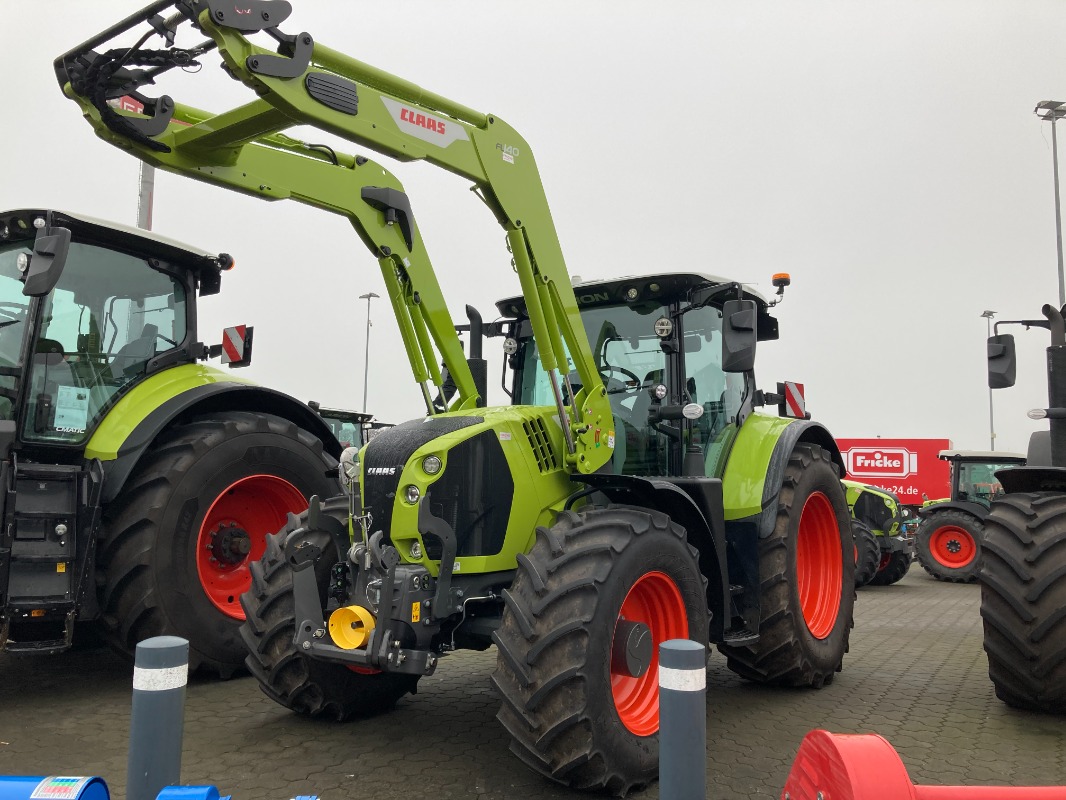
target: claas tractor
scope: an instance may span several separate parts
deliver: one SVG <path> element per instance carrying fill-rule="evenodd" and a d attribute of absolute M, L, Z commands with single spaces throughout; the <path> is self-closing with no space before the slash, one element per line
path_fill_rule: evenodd
<path fill-rule="evenodd" d="M 851 525 L 855 548 L 856 569 L 855 574 L 856 586 L 871 585 L 890 585 L 898 582 L 907 574 L 914 557 L 914 538 L 909 529 L 914 513 L 901 503 L 897 495 L 885 489 L 851 480 L 843 480 L 851 516 Z"/>
<path fill-rule="evenodd" d="M 1062 316 L 1066 310 L 1044 304 L 1041 319 L 998 321 L 987 345 L 990 389 L 1013 387 L 1016 376 L 1016 350 L 1013 334 L 999 334 L 1000 325 L 1021 325 L 1049 330 L 1051 343 L 1047 350 L 1048 407 L 1033 409 L 1027 414 L 1034 420 L 1048 420 L 1048 429 L 1032 433 L 1025 465 L 997 471 L 994 476 L 1003 487 L 992 502 L 985 523 L 982 558 L 976 577 L 980 585 L 985 650 L 996 695 L 1010 706 L 1040 712 L 1066 714 L 1066 510 L 1066 325 Z"/>
<path fill-rule="evenodd" d="M 197 336 L 198 299 L 216 294 L 233 261 L 227 254 L 209 253 L 151 233 L 57 210 L 25 209 L 0 213 L 0 476 L 4 525 L 0 531 L 0 649 L 10 653 L 49 655 L 72 647 L 76 628 L 101 627 L 105 640 L 132 658 L 137 642 L 155 635 L 180 635 L 190 642 L 190 666 L 227 676 L 242 668 L 246 653 L 238 631 L 245 618 L 238 598 L 250 585 L 249 563 L 263 555 L 266 536 L 284 524 L 288 514 L 305 510 L 309 496 L 340 490 L 333 469 L 341 449 L 321 416 L 295 399 L 200 362 L 214 356 L 236 368 L 250 363 L 252 328 L 238 325 L 224 331 L 224 344 L 205 345 Z"/>
<path fill-rule="evenodd" d="M 943 450 L 937 456 L 951 465 L 950 497 L 926 501 L 918 512 L 921 520 L 915 535 L 917 559 L 926 572 L 939 581 L 969 583 L 975 581 L 980 558 L 985 523 L 991 502 L 1003 491 L 996 474 L 1002 470 L 1025 464 L 1025 455 L 1007 452 Z"/>
<path fill-rule="evenodd" d="M 243 599 L 248 664 L 267 696 L 301 714 L 349 719 L 388 709 L 455 650 L 498 648 L 493 684 L 512 751 L 535 771 L 566 785 L 621 794 L 655 779 L 658 766 L 658 645 L 684 637 L 720 647 L 731 669 L 756 683 L 822 688 L 840 671 L 852 624 L 854 563 L 840 454 L 831 435 L 783 394 L 758 389 L 754 375 L 756 343 L 778 338 L 774 303 L 733 280 L 695 271 L 644 275 L 572 286 L 530 146 L 509 124 L 319 44 L 309 32 L 288 33 L 289 3 L 278 1 L 169 0 L 152 4 L 56 59 L 58 82 L 100 137 L 157 167 L 265 200 L 291 199 L 344 216 L 377 260 L 426 416 L 379 431 L 365 446 L 342 452 L 338 473 L 347 493 L 315 499 L 269 540 Z M 514 296 L 500 302 L 501 319 L 483 325 L 471 312 L 469 354 L 463 349 L 402 183 L 384 166 L 359 153 L 294 138 L 284 131 L 300 124 L 401 161 L 423 160 L 468 180 L 504 230 L 507 249 L 502 268 L 517 274 Z M 227 74 L 249 89 L 246 105 L 214 113 L 142 91 L 176 67 L 189 72 L 217 53 Z M 509 405 L 487 407 L 487 363 L 479 354 L 482 336 L 501 337 Z M 113 100 L 133 97 L 143 113 L 116 109 Z M 779 296 L 790 279 L 776 277 Z"/>

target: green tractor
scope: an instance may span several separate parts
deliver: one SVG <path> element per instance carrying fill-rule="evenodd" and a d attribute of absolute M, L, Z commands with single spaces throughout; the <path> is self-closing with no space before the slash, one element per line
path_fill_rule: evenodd
<path fill-rule="evenodd" d="M 219 354 L 233 368 L 250 362 L 252 329 L 237 325 L 224 333 L 226 347 L 201 343 L 197 331 L 197 299 L 218 293 L 230 256 L 207 253 L 147 232 L 55 210 L 27 209 L 0 213 L 0 482 L 4 487 L 0 549 L 0 649 L 14 653 L 54 654 L 72 646 L 76 627 L 103 626 L 105 639 L 130 656 L 140 640 L 165 633 L 190 640 L 190 664 L 227 676 L 242 667 L 245 653 L 238 631 L 245 618 L 238 598 L 250 585 L 249 563 L 263 555 L 267 536 L 306 507 L 309 496 L 340 490 L 332 470 L 341 449 L 324 420 L 305 404 L 198 362 Z"/>
<path fill-rule="evenodd" d="M 755 343 L 778 338 L 773 304 L 735 281 L 689 271 L 572 285 L 529 144 L 504 121 L 428 91 L 317 43 L 309 33 L 283 32 L 291 7 L 281 0 L 169 0 L 155 3 L 57 59 L 58 81 L 100 137 L 158 167 L 264 199 L 293 199 L 345 216 L 377 259 L 427 416 L 379 431 L 364 447 L 343 452 L 339 469 L 348 493 L 318 500 L 270 539 L 243 600 L 249 666 L 269 697 L 298 713 L 344 720 L 388 709 L 454 650 L 498 648 L 493 682 L 512 752 L 536 771 L 568 786 L 624 793 L 658 775 L 658 646 L 667 639 L 686 638 L 719 646 L 732 670 L 752 681 L 783 686 L 823 687 L 840 671 L 853 621 L 854 563 L 840 454 L 830 433 L 804 413 L 793 385 L 762 392 L 754 378 Z M 379 163 L 282 133 L 294 125 L 310 126 L 403 161 L 423 160 L 470 180 L 503 229 L 521 294 L 498 304 L 503 319 L 470 327 L 470 358 L 464 352 L 401 182 Z M 216 49 L 227 73 L 250 89 L 248 104 L 216 114 L 140 92 L 175 67 L 190 70 Z M 502 337 L 509 406 L 485 407 L 487 366 L 479 354 L 482 335 Z M 145 113 L 116 111 L 107 101 L 130 93 Z M 270 37 L 269 49 L 251 42 L 256 33 Z M 176 45 L 190 27 L 197 43 Z M 768 403 L 791 416 L 759 413 Z M 142 49 L 156 35 L 164 48 Z M 778 295 L 790 281 L 777 275 Z"/>
<path fill-rule="evenodd" d="M 1066 714 L 1066 323 L 1063 310 L 1044 304 L 1042 320 L 999 321 L 995 326 L 995 335 L 988 339 L 989 388 L 998 389 L 1014 386 L 1016 370 L 1015 342 L 1012 334 L 999 334 L 1000 325 L 1016 324 L 1050 330 L 1052 344 L 1047 348 L 1048 408 L 1030 410 L 1029 418 L 1049 421 L 1049 429 L 1031 434 L 1026 465 L 997 471 L 994 476 L 1002 486 L 992 502 L 985 523 L 982 560 L 976 576 L 980 585 L 985 650 L 996 695 L 1010 706 L 1037 712 Z"/>
<path fill-rule="evenodd" d="M 871 585 L 889 585 L 899 582 L 907 573 L 914 558 L 914 539 L 911 530 L 914 511 L 901 503 L 895 494 L 882 488 L 847 479 L 842 481 L 851 515 L 851 523 L 855 549 L 856 570 L 855 575 L 856 586 Z"/>
<path fill-rule="evenodd" d="M 928 573 L 938 580 L 963 583 L 975 581 L 980 557 L 985 522 L 991 502 L 1003 491 L 997 475 L 998 471 L 1022 465 L 1027 461 L 1024 455 L 1005 452 L 944 450 L 937 457 L 951 464 L 951 494 L 949 498 L 926 501 L 918 512 L 921 519 L 916 535 L 916 551 L 919 562 Z"/>

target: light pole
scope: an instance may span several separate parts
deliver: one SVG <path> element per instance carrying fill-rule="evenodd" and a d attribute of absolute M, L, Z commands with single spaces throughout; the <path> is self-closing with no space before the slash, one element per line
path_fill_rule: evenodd
<path fill-rule="evenodd" d="M 995 451 L 994 443 L 995 437 L 993 411 L 993 395 L 991 387 L 989 387 L 989 409 L 990 431 L 990 450 Z M 986 319 L 987 337 L 991 338 L 992 333 L 991 322 L 996 312 L 992 310 L 985 310 L 980 316 Z"/>
<path fill-rule="evenodd" d="M 367 409 L 368 372 L 369 358 L 369 339 L 371 323 L 370 312 L 370 306 L 372 298 L 380 298 L 376 293 L 370 292 L 359 297 L 359 299 L 367 299 L 367 311 L 366 344 L 364 363 L 364 377 L 363 412 L 365 413 Z"/>
<path fill-rule="evenodd" d="M 1063 258 L 1062 237 L 1057 150 L 1056 120 L 1066 117 L 1066 103 L 1058 101 L 1040 101 L 1034 111 L 1041 120 L 1051 120 L 1054 181 L 1055 212 L 1058 272 L 1059 302 L 1060 308 L 1066 304 L 1066 279 L 1063 272 Z"/>

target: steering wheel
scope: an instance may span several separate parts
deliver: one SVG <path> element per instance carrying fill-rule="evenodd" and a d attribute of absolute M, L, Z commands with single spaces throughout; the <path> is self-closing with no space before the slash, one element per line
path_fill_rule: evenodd
<path fill-rule="evenodd" d="M 619 394 L 623 393 L 627 394 L 639 391 L 643 382 L 640 377 L 628 369 L 620 366 L 606 365 L 599 373 L 604 382 L 606 388 L 607 394 Z M 618 373 L 631 380 L 634 385 L 631 386 L 624 382 L 610 376 L 614 373 Z M 612 381 L 617 384 L 621 384 L 621 388 L 612 388 L 611 383 Z"/>

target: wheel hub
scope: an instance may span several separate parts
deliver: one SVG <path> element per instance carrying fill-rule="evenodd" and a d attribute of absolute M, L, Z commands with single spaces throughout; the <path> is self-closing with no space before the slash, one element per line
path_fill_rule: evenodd
<path fill-rule="evenodd" d="M 210 535 L 208 549 L 211 553 L 211 559 L 223 567 L 233 566 L 242 563 L 247 557 L 251 549 L 251 538 L 249 533 L 238 525 L 235 521 L 221 522 Z"/>
<path fill-rule="evenodd" d="M 950 553 L 956 554 L 960 552 L 962 548 L 961 543 L 956 539 L 952 539 L 946 544 L 946 548 Z"/>
<path fill-rule="evenodd" d="M 616 625 L 612 649 L 611 671 L 615 674 L 619 674 L 638 679 L 647 671 L 651 663 L 654 648 L 652 632 L 648 625 L 638 621 L 631 621 L 620 618 Z"/>

